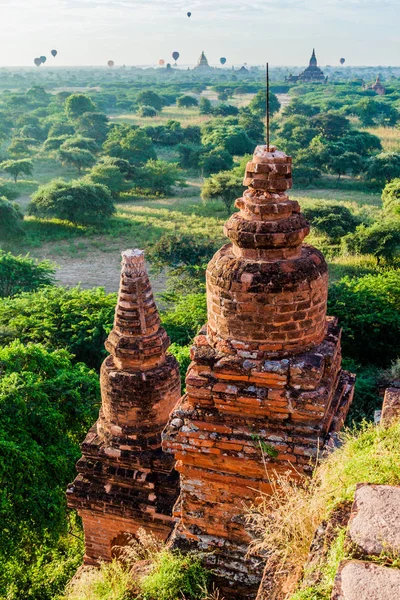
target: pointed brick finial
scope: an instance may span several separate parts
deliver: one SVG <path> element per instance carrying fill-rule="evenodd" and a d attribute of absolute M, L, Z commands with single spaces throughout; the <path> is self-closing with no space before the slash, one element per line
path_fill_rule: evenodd
<path fill-rule="evenodd" d="M 118 369 L 143 370 L 151 368 L 164 359 L 166 351 L 170 343 L 168 336 L 161 324 L 146 269 L 144 251 L 137 249 L 128 249 L 122 253 L 122 263 L 120 289 L 115 313 L 114 326 L 105 344 L 106 348 L 114 358 L 115 363 Z"/>
<path fill-rule="evenodd" d="M 147 274 L 145 263 L 144 251 L 137 249 L 129 249 L 121 252 L 122 258 L 122 267 L 121 272 L 131 277 L 139 277 Z"/>

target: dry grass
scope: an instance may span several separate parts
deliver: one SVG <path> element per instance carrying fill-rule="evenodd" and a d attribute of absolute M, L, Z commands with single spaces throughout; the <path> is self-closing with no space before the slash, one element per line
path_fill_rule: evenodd
<path fill-rule="evenodd" d="M 366 423 L 358 433 L 346 432 L 343 436 L 343 446 L 322 460 L 310 480 L 294 481 L 288 475 L 276 477 L 271 496 L 262 496 L 257 504 L 248 509 L 247 520 L 257 537 L 251 545 L 249 552 L 267 556 L 267 563 L 274 567 L 277 586 L 280 590 L 279 600 L 287 600 L 293 594 L 306 562 L 311 542 L 319 523 L 328 518 L 334 509 L 353 499 L 357 483 L 362 482 L 379 484 L 396 485 L 400 484 L 400 422 L 387 429 Z M 306 598 L 323 598 L 311 595 Z"/>
<path fill-rule="evenodd" d="M 300 576 L 315 531 L 324 516 L 325 500 L 318 493 L 318 481 L 315 477 L 301 481 L 295 481 L 289 474 L 277 476 L 271 481 L 273 490 L 270 496 L 262 495 L 258 503 L 252 506 L 247 515 L 247 521 L 256 537 L 251 544 L 249 550 L 249 554 L 267 555 L 267 565 L 275 575 L 275 585 L 285 598 L 292 592 Z"/>
<path fill-rule="evenodd" d="M 366 131 L 380 138 L 384 151 L 396 152 L 400 152 L 400 130 L 396 128 L 392 127 L 375 127 L 367 128 Z"/>

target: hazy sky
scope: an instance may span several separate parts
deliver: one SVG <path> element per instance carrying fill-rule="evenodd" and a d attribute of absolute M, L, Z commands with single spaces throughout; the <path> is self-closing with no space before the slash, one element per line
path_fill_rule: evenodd
<path fill-rule="evenodd" d="M 319 63 L 335 65 L 343 55 L 348 65 L 400 65 L 399 23 L 400 19 L 400 0 L 145 0 L 0 0 L 0 65 L 30 65 L 36 56 L 47 55 L 49 64 L 70 65 L 102 65 L 112 58 L 117 64 L 155 64 L 160 57 L 170 60 L 172 51 L 180 50 L 182 64 L 194 63 L 203 48 L 211 63 L 217 63 L 220 56 L 226 56 L 229 64 L 260 64 L 268 60 L 273 65 L 304 65 L 308 60 L 313 46 L 315 46 Z M 60 52 L 55 62 L 49 54 L 52 47 Z M 189 20 L 186 15 L 187 11 L 193 12 Z"/>

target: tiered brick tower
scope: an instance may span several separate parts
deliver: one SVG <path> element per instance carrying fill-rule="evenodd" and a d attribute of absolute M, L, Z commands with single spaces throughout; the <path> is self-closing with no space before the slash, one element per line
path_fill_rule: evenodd
<path fill-rule="evenodd" d="M 244 504 L 249 504 L 263 491 L 270 492 L 269 478 L 289 470 L 295 478 L 311 472 L 313 462 L 331 434 L 342 426 L 353 396 L 354 377 L 341 370 L 340 330 L 335 319 L 326 317 L 328 275 L 326 262 L 319 250 L 301 243 L 309 232 L 309 227 L 296 201 L 290 200 L 285 192 L 291 187 L 291 158 L 273 148 L 258 146 L 248 166 L 244 184 L 250 187 L 235 204 L 241 210 L 231 217 L 224 228 L 231 242 L 218 251 L 207 268 L 208 323 L 195 340 L 191 352 L 192 361 L 187 374 L 187 392 L 173 413 L 163 436 L 163 448 L 174 453 L 181 476 L 181 494 L 174 511 L 178 521 L 174 536 L 176 546 L 211 551 L 208 561 L 214 570 L 225 598 L 254 598 L 261 577 L 262 565 L 255 560 L 244 560 L 250 536 L 244 525 Z"/>
<path fill-rule="evenodd" d="M 145 266 L 143 252 L 137 250 L 122 252 L 123 259 L 120 288 L 113 329 L 105 344 L 111 355 L 104 362 L 101 369 L 102 405 L 98 421 L 90 431 L 82 445 L 83 456 L 77 464 L 78 475 L 67 491 L 68 505 L 77 509 L 83 520 L 86 549 L 85 563 L 96 564 L 98 560 L 111 560 L 114 546 L 123 545 L 127 534 L 134 535 L 139 527 L 150 530 L 163 539 L 167 538 L 173 526 L 172 508 L 179 494 L 178 474 L 173 470 L 174 458 L 161 450 L 161 433 L 167 422 L 170 413 L 180 396 L 180 381 L 178 364 L 173 356 L 166 353 L 170 340 L 161 325 Z"/>

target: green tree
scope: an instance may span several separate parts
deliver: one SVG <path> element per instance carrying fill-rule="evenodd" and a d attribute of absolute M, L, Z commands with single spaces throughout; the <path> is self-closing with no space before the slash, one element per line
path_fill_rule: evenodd
<path fill-rule="evenodd" d="M 12 201 L 18 198 L 20 194 L 19 193 L 16 186 L 8 181 L 9 180 L 0 179 L 0 197 L 6 198 L 7 200 Z"/>
<path fill-rule="evenodd" d="M 126 159 L 129 163 L 138 166 L 145 164 L 148 160 L 157 158 L 156 152 L 152 141 L 143 129 L 136 128 L 129 126 L 120 126 L 112 128 L 109 133 L 106 141 L 103 146 L 105 153 L 113 157 Z"/>
<path fill-rule="evenodd" d="M 345 235 L 356 230 L 356 227 L 360 224 L 360 220 L 356 217 L 353 214 L 347 207 L 340 204 L 329 203 L 324 201 L 316 201 L 313 205 L 303 208 L 303 214 L 315 229 L 331 238 L 335 242 Z"/>
<path fill-rule="evenodd" d="M 176 164 L 161 160 L 149 160 L 145 165 L 137 170 L 133 177 L 133 184 L 139 189 L 148 193 L 165 196 L 171 194 L 175 185 L 184 185 L 184 179 L 178 165 Z"/>
<path fill-rule="evenodd" d="M 85 178 L 86 181 L 105 186 L 109 189 L 114 199 L 119 197 L 120 193 L 128 189 L 127 183 L 123 174 L 118 166 L 110 164 L 101 164 L 101 163 L 94 166 Z"/>
<path fill-rule="evenodd" d="M 54 150 L 59 150 L 60 148 L 67 140 L 72 139 L 72 136 L 66 135 L 60 135 L 62 136 L 54 137 L 48 137 L 46 141 L 44 142 L 43 146 L 43 150 L 47 152 L 50 152 Z"/>
<path fill-rule="evenodd" d="M 383 206 L 384 210 L 387 215 L 393 215 L 400 218 L 400 178 L 396 178 L 386 185 L 382 192 L 382 196 Z"/>
<path fill-rule="evenodd" d="M 370 226 L 359 225 L 354 233 L 346 236 L 342 239 L 343 251 L 354 254 L 370 254 L 377 259 L 377 265 L 383 259 L 390 263 L 400 253 L 400 219 L 377 222 Z"/>
<path fill-rule="evenodd" d="M 17 182 L 18 177 L 22 174 L 27 175 L 27 176 L 32 175 L 33 169 L 33 165 L 31 161 L 24 159 L 19 160 L 9 160 L 4 162 L 0 164 L 0 169 L 5 172 L 6 172 L 13 176 L 15 182 Z"/>
<path fill-rule="evenodd" d="M 17 204 L 11 202 L 4 197 L 0 197 L 0 242 L 8 240 L 17 239 L 24 235 L 24 231 L 22 227 L 23 216 Z M 1 288 L 1 281 L 0 286 Z"/>
<path fill-rule="evenodd" d="M 176 102 L 178 107 L 185 108 L 197 107 L 199 105 L 199 101 L 195 97 L 188 95 L 184 95 L 180 97 L 179 97 Z"/>
<path fill-rule="evenodd" d="M 330 141 L 334 141 L 339 139 L 345 135 L 350 129 L 350 121 L 345 117 L 341 115 L 330 112 L 325 113 L 320 113 L 310 118 L 310 126 L 315 129 L 325 138 Z"/>
<path fill-rule="evenodd" d="M 202 129 L 202 142 L 205 146 L 222 147 L 233 156 L 235 155 L 242 156 L 253 151 L 254 145 L 242 127 L 233 124 L 227 119 L 222 122 L 214 121 L 204 125 Z"/>
<path fill-rule="evenodd" d="M 259 90 L 251 101 L 249 105 L 249 109 L 254 113 L 262 117 L 266 116 L 266 99 L 267 97 L 266 90 Z M 269 111 L 271 116 L 280 111 L 280 104 L 278 99 L 276 95 L 271 92 L 269 94 Z"/>
<path fill-rule="evenodd" d="M 81 361 L 93 368 L 99 369 L 102 361 L 107 355 L 103 345 L 112 327 L 114 316 L 116 300 L 116 294 L 108 294 L 101 288 L 89 290 L 83 290 L 78 287 L 74 288 L 53 287 L 44 287 L 32 292 L 19 292 L 14 298 L 6 298 L 0 301 L 0 328 L 7 329 L 9 333 L 5 341 L 19 340 L 25 345 L 31 342 L 40 343 L 49 348 L 56 348 L 65 349 L 75 356 L 76 361 Z"/>
<path fill-rule="evenodd" d="M 204 181 L 201 192 L 201 197 L 206 200 L 213 199 L 220 199 L 225 206 L 228 215 L 231 214 L 234 201 L 243 194 L 243 172 L 240 166 L 229 171 L 222 171 L 216 174 L 214 174 Z"/>
<path fill-rule="evenodd" d="M 400 153 L 392 152 L 383 152 L 370 158 L 368 162 L 366 175 L 367 179 L 374 180 L 382 184 L 385 182 L 390 182 L 394 179 L 400 177 Z"/>
<path fill-rule="evenodd" d="M 155 108 L 151 106 L 141 105 L 143 106 L 140 106 L 137 112 L 138 116 L 143 117 L 155 117 L 157 116 L 157 112 Z"/>
<path fill-rule="evenodd" d="M 0 297 L 10 297 L 22 292 L 32 291 L 44 286 L 48 286 L 54 283 L 55 266 L 47 260 L 38 262 L 28 256 L 15 256 L 0 249 Z"/>
<path fill-rule="evenodd" d="M 212 105 L 209 99 L 203 96 L 200 99 L 199 104 L 199 108 L 201 116 L 202 115 L 208 115 L 212 113 Z"/>
<path fill-rule="evenodd" d="M 76 133 L 73 125 L 64 121 L 56 121 L 50 128 L 48 134 L 48 138 L 57 137 L 66 135 L 67 136 L 72 136 Z M 87 137 L 92 137 L 91 135 Z"/>
<path fill-rule="evenodd" d="M 87 96 L 83 94 L 71 94 L 66 100 L 64 106 L 65 112 L 68 118 L 72 120 L 76 119 L 86 113 L 91 112 L 95 112 L 96 108 L 94 104 L 91 99 Z"/>
<path fill-rule="evenodd" d="M 57 218 L 80 224 L 101 224 L 113 215 L 115 208 L 110 191 L 103 185 L 78 181 L 68 182 L 61 180 L 54 180 L 49 183 L 41 186 L 33 196 L 29 208 L 29 215 L 47 218 Z"/>
<path fill-rule="evenodd" d="M 163 101 L 159 94 L 151 90 L 144 90 L 138 94 L 136 101 L 139 106 L 150 106 L 154 108 L 159 113 L 162 109 L 163 105 Z"/>
<path fill-rule="evenodd" d="M 66 528 L 65 508 L 65 488 L 74 475 L 74 463 L 80 455 L 79 443 L 92 423 L 98 410 L 99 396 L 98 376 L 82 364 L 73 364 L 66 350 L 49 351 L 40 345 L 30 344 L 26 345 L 17 340 L 8 346 L 0 347 L 0 367 L 2 375 L 0 382 L 0 484 L 2 492 L 2 501 L 0 505 L 0 517 L 2 524 L 0 535 L 0 558 L 4 560 L 13 554 L 28 548 L 32 549 L 46 539 L 56 539 Z"/>
<path fill-rule="evenodd" d="M 96 153 L 99 149 L 97 142 L 91 138 L 87 138 L 77 135 L 78 136 L 68 137 L 62 145 L 61 148 L 63 150 L 67 150 L 77 148 L 84 150 L 87 150 L 92 153 Z"/>
<path fill-rule="evenodd" d="M 264 129 L 264 124 L 257 114 L 252 113 L 248 107 L 243 107 L 240 111 L 238 122 L 238 125 L 243 128 L 247 135 L 254 144 L 258 144 L 263 142 L 265 138 Z"/>
<path fill-rule="evenodd" d="M 85 137 L 94 139 L 99 144 L 103 144 L 107 137 L 109 120 L 105 114 L 98 112 L 86 112 L 78 117 L 75 122 L 76 132 Z"/>
<path fill-rule="evenodd" d="M 309 117 L 314 116 L 320 112 L 319 107 L 307 103 L 303 100 L 295 97 L 291 99 L 290 103 L 282 110 L 282 116 L 287 117 L 298 115 Z"/>
<path fill-rule="evenodd" d="M 27 138 L 13 138 L 9 147 L 8 146 L 8 151 L 11 156 L 20 157 L 25 156 L 29 154 L 29 146 Z"/>
<path fill-rule="evenodd" d="M 236 106 L 224 103 L 221 103 L 213 108 L 212 110 L 212 114 L 216 116 L 226 117 L 229 116 L 236 116 L 239 114 L 239 110 Z"/>
<path fill-rule="evenodd" d="M 96 160 L 95 156 L 88 150 L 73 147 L 66 149 L 61 148 L 58 152 L 58 158 L 63 165 L 70 165 L 74 167 L 81 173 L 82 169 L 86 169 L 91 167 L 95 164 Z"/>
<path fill-rule="evenodd" d="M 329 314 L 333 314 L 339 318 L 339 322 L 343 329 L 342 345 L 345 356 L 352 358 L 363 364 L 373 363 L 382 366 L 389 366 L 392 360 L 396 359 L 400 353 L 400 314 L 398 309 L 400 305 L 400 273 L 397 269 L 382 273 L 356 278 L 346 277 L 330 286 L 328 301 Z"/>
<path fill-rule="evenodd" d="M 203 152 L 199 158 L 198 163 L 198 167 L 202 172 L 204 176 L 208 176 L 214 173 L 227 170 L 232 169 L 233 165 L 233 159 L 231 155 L 227 151 L 222 148 L 214 148 L 206 152 Z"/>

